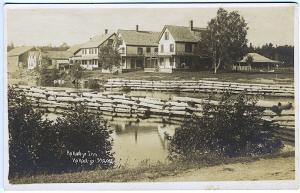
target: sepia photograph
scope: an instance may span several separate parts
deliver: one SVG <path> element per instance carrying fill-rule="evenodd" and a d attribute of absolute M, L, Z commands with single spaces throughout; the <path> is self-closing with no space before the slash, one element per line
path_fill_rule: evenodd
<path fill-rule="evenodd" d="M 11 189 L 19 185 L 72 184 L 70 190 L 78 183 L 98 184 L 103 183 L 120 184 L 141 182 L 149 184 L 171 182 L 175 183 L 198 182 L 203 184 L 197 188 L 224 187 L 207 183 L 246 182 L 271 182 L 271 188 L 287 183 L 284 187 L 298 188 L 298 124 L 297 119 L 299 107 L 297 96 L 298 42 L 298 3 L 256 3 L 132 4 L 120 4 L 8 4 L 4 5 L 4 47 L 6 123 L 4 130 L 6 186 Z M 232 185 L 232 189 L 244 189 L 250 186 Z M 250 187 L 256 189 L 259 185 Z"/>

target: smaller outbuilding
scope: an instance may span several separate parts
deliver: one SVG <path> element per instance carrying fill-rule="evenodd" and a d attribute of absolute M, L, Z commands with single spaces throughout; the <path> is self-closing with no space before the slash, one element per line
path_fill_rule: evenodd
<path fill-rule="evenodd" d="M 49 51 L 43 52 L 43 60 L 50 66 L 54 66 L 52 67 L 64 71 L 67 70 L 71 67 L 70 66 L 69 58 L 72 57 L 73 53 L 72 52 L 67 50 L 68 51 Z"/>
<path fill-rule="evenodd" d="M 232 71 L 250 71 L 269 72 L 273 72 L 278 69 L 280 65 L 282 62 L 270 59 L 257 53 L 248 53 L 242 60 L 238 61 L 236 65 L 233 65 Z"/>
<path fill-rule="evenodd" d="M 31 56 L 30 52 L 34 51 L 35 49 L 34 47 L 30 46 L 20 46 L 22 47 L 17 47 L 11 50 L 7 53 L 7 68 L 9 73 L 11 72 L 15 72 L 21 69 L 26 68 L 28 67 L 28 63 L 32 64 L 31 63 L 33 62 L 29 56 Z"/>

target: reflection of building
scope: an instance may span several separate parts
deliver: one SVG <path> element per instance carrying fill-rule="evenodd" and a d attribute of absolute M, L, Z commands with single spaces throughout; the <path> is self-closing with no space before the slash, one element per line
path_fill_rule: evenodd
<path fill-rule="evenodd" d="M 190 25 L 189 27 L 169 25 L 164 26 L 159 38 L 159 51 L 158 55 L 159 59 L 159 72 L 171 72 L 176 69 L 199 69 L 208 67 L 208 58 L 202 54 L 200 49 L 199 44 L 203 34 L 206 30 L 206 28 L 199 28 L 193 26 L 193 21 L 190 21 Z"/>
<path fill-rule="evenodd" d="M 277 69 L 281 63 L 280 61 L 275 61 L 256 53 L 248 53 L 242 60 L 238 61 L 236 65 L 233 66 L 233 70 L 236 71 L 273 71 Z"/>
<path fill-rule="evenodd" d="M 91 70 L 97 68 L 101 68 L 101 66 L 99 66 L 99 56 L 98 56 L 100 49 L 101 46 L 109 44 L 113 44 L 115 37 L 115 33 L 109 33 L 106 29 L 104 34 L 95 36 L 85 43 L 81 44 L 72 57 L 70 57 L 70 63 L 72 64 L 76 64 L 76 63 L 80 64 L 83 68 Z"/>
<path fill-rule="evenodd" d="M 120 45 L 118 49 L 121 56 L 121 65 L 123 69 L 143 69 L 152 68 L 157 65 L 157 61 L 158 45 L 157 39 L 159 36 L 160 32 L 144 31 L 139 30 L 139 26 L 137 25 L 135 30 L 118 30 L 117 36 L 120 41 Z"/>

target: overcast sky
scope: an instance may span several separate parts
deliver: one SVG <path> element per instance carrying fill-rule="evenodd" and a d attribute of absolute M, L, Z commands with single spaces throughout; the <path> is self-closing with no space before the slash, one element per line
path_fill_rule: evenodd
<path fill-rule="evenodd" d="M 16 45 L 59 45 L 65 42 L 70 45 L 86 42 L 93 35 L 104 33 L 104 29 L 115 32 L 119 29 L 135 29 L 135 25 L 138 24 L 141 30 L 161 31 L 165 24 L 188 26 L 189 20 L 194 20 L 194 26 L 201 27 L 206 27 L 208 22 L 211 18 L 215 17 L 218 7 L 197 7 L 193 5 L 189 8 L 179 8 L 173 5 L 173 8 L 150 8 L 147 4 L 148 8 L 105 8 L 97 6 L 81 8 L 69 8 L 49 8 L 49 6 L 41 8 L 25 7 L 7 7 L 7 43 L 13 42 Z M 294 5 L 277 5 L 274 7 L 267 6 L 261 7 L 233 7 L 226 7 L 227 10 L 237 10 L 245 19 L 248 24 L 249 29 L 248 34 L 248 39 L 255 47 L 267 43 L 272 43 L 275 45 L 294 45 Z"/>

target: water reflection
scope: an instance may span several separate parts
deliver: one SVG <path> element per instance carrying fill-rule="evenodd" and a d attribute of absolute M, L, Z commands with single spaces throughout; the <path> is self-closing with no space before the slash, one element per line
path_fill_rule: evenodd
<path fill-rule="evenodd" d="M 145 160 L 151 163 L 154 163 L 158 161 L 163 162 L 167 162 L 168 150 L 168 146 L 169 142 L 168 138 L 173 135 L 175 131 L 176 125 L 170 125 L 154 123 L 145 122 L 141 121 L 141 122 L 121 122 L 116 123 L 116 122 L 111 123 L 114 130 L 114 132 L 112 136 L 114 140 L 114 144 L 113 148 L 117 162 L 122 165 L 127 164 L 130 166 L 134 166 L 140 163 Z"/>
<path fill-rule="evenodd" d="M 125 119 L 117 118 L 112 119 L 114 120 L 108 120 L 114 132 L 112 133 L 113 143 L 113 149 L 117 163 L 121 165 L 125 165 L 129 167 L 133 167 L 145 162 L 146 159 L 148 163 L 167 162 L 169 140 L 167 139 L 171 136 L 173 136 L 178 125 L 172 124 L 166 124 L 154 122 L 151 122 L 147 120 L 134 121 L 130 121 Z M 54 120 L 61 115 L 52 113 L 48 113 L 46 117 L 51 120 Z"/>
<path fill-rule="evenodd" d="M 150 91 L 146 91 L 148 92 L 142 91 L 132 91 L 124 93 L 129 96 L 143 96 L 148 97 L 155 98 L 163 100 L 168 100 L 173 98 L 174 97 L 179 97 L 177 96 L 184 97 L 188 97 L 203 98 L 203 99 L 207 98 L 212 94 L 206 93 L 198 93 L 180 92 L 168 92 Z M 215 94 L 213 95 L 217 97 L 217 95 Z"/>

